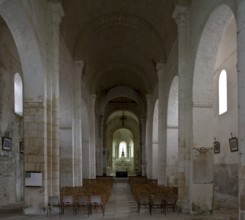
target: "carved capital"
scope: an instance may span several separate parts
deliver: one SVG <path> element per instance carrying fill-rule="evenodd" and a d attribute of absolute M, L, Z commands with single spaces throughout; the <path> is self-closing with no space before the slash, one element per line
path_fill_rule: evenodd
<path fill-rule="evenodd" d="M 81 73 L 83 72 L 84 64 L 85 63 L 81 60 L 75 60 L 74 63 L 74 67 L 77 74 L 78 72 Z"/>
<path fill-rule="evenodd" d="M 157 63 L 156 68 L 157 73 L 158 77 L 158 79 L 161 79 L 162 78 L 164 74 L 164 70 L 165 66 L 163 63 Z"/>
<path fill-rule="evenodd" d="M 61 19 L 64 15 L 64 11 L 60 0 L 48 0 L 50 11 L 51 15 L 52 23 L 56 25 L 59 25 L 61 21 Z"/>
<path fill-rule="evenodd" d="M 178 26 L 178 28 L 181 28 L 186 26 L 187 16 L 187 7 L 185 6 L 181 6 L 177 5 L 174 11 L 172 16 L 175 20 Z"/>

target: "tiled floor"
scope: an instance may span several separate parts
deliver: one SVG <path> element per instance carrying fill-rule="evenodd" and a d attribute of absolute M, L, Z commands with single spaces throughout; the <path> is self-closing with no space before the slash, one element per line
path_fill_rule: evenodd
<path fill-rule="evenodd" d="M 99 209 L 97 213 L 93 213 L 90 217 L 84 214 L 75 215 L 72 213 L 68 213 L 68 212 L 63 215 L 41 216 L 24 216 L 23 214 L 14 212 L 13 213 L 9 212 L 1 213 L 0 211 L 0 219 L 13 220 L 45 220 L 49 219 L 54 220 L 80 220 L 84 219 L 93 220 L 105 219 L 112 220 L 116 219 L 119 220 L 133 220 L 137 219 L 146 220 L 150 219 L 153 220 L 159 219 L 166 220 L 238 220 L 238 212 L 234 210 L 216 211 L 213 215 L 201 216 L 192 216 L 183 214 L 177 215 L 179 214 L 173 212 L 169 212 L 165 215 L 160 213 L 160 210 L 156 210 L 151 216 L 147 210 L 142 208 L 140 215 L 137 214 L 137 205 L 130 191 L 128 183 L 114 183 L 114 184 L 111 196 L 105 208 L 105 213 L 104 217 Z"/>

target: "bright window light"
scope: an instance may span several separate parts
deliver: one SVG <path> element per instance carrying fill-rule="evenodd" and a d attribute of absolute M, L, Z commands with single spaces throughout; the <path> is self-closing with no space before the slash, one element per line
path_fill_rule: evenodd
<path fill-rule="evenodd" d="M 21 77 L 19 73 L 16 73 L 14 79 L 14 109 L 15 113 L 21 116 L 23 116 L 23 85 Z"/>
<path fill-rule="evenodd" d="M 223 114 L 223 113 L 227 112 L 227 75 L 226 70 L 222 70 L 219 77 L 219 115 Z"/>
<path fill-rule="evenodd" d="M 119 157 L 123 157 L 121 156 L 127 157 L 127 150 L 126 145 L 127 147 L 126 142 L 122 141 L 121 143 L 120 141 L 119 148 Z"/>

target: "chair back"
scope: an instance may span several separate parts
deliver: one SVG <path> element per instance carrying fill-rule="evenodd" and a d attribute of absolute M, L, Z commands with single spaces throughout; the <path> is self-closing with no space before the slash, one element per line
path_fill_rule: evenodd
<path fill-rule="evenodd" d="M 65 205 L 72 205 L 73 203 L 73 196 L 69 195 L 64 195 L 62 199 L 62 201 L 64 204 Z"/>
<path fill-rule="evenodd" d="M 59 200 L 58 196 L 48 196 L 48 204 L 53 205 L 51 206 L 56 206 L 54 205 L 58 206 L 59 204 Z"/>
<path fill-rule="evenodd" d="M 95 205 L 96 204 L 100 205 L 101 203 L 101 196 L 99 195 L 92 195 L 91 198 L 91 204 Z"/>
<path fill-rule="evenodd" d="M 87 205 L 89 201 L 89 197 L 84 195 L 80 196 L 79 195 L 78 201 L 78 205 L 81 205 L 79 206 L 83 205 Z"/>

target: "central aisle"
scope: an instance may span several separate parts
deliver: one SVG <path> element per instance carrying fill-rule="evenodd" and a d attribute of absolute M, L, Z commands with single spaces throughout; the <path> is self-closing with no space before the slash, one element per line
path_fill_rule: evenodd
<path fill-rule="evenodd" d="M 124 218 L 125 216 L 126 220 L 129 216 L 137 216 L 137 203 L 136 203 L 134 198 L 131 193 L 130 188 L 128 183 L 114 183 L 113 186 L 111 195 L 109 200 L 105 208 L 105 214 L 104 218 Z"/>

